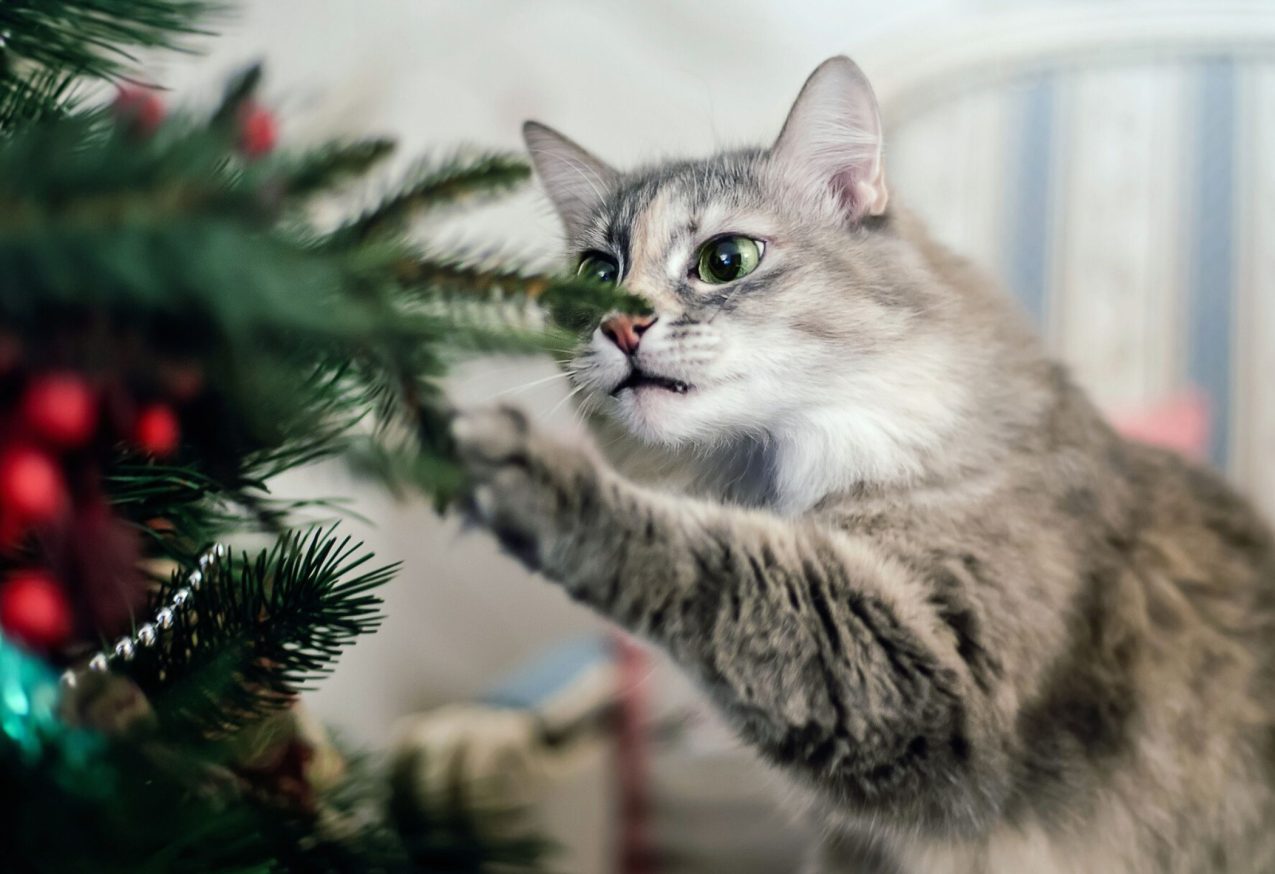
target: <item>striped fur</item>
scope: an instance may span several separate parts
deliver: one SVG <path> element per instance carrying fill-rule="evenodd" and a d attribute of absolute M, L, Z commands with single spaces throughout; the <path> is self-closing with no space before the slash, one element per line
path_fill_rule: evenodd
<path fill-rule="evenodd" d="M 556 149 L 605 186 L 571 186 L 567 223 L 571 254 L 600 249 L 619 259 L 627 286 L 651 299 L 658 317 L 634 356 L 642 368 L 692 385 L 685 395 L 654 388 L 614 390 L 631 364 L 599 333 L 574 362 L 574 376 L 588 397 L 635 439 L 611 459 L 547 438 L 515 410 L 485 410 L 458 417 L 454 437 L 473 478 L 472 511 L 514 555 L 599 612 L 664 647 L 700 682 L 744 739 L 791 779 L 804 810 L 826 826 L 819 871 L 1003 872 L 1254 872 L 1275 870 L 1275 628 L 1275 542 L 1257 515 L 1212 474 L 1119 438 L 986 279 L 937 244 L 896 204 L 877 217 L 858 200 L 811 189 L 776 150 L 740 152 L 620 174 L 538 127 L 536 163 L 551 187 Z M 733 285 L 706 287 L 686 274 L 697 241 L 736 231 L 768 240 L 761 268 Z M 815 73 L 855 81 L 858 69 L 841 59 Z"/>

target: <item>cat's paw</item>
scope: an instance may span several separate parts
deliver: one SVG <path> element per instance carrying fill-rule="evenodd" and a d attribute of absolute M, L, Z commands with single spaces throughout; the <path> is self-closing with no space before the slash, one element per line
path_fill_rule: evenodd
<path fill-rule="evenodd" d="M 493 532 L 504 548 L 532 569 L 542 570 L 566 535 L 579 523 L 582 503 L 591 500 L 596 488 L 596 465 L 586 453 L 541 433 L 520 411 L 505 406 L 460 413 L 453 421 L 451 429 L 458 455 L 469 480 L 463 507 L 470 518 Z"/>

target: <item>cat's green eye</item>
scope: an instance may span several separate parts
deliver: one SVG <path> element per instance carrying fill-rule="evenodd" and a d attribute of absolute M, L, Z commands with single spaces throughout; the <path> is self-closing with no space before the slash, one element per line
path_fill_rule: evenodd
<path fill-rule="evenodd" d="M 700 250 L 695 273 L 701 281 L 712 284 L 722 284 L 739 279 L 753 272 L 760 262 L 764 249 L 764 242 L 740 235 L 720 237 L 709 241 Z"/>
<path fill-rule="evenodd" d="M 619 267 L 617 261 L 610 256 L 599 252 L 588 252 L 581 258 L 577 270 L 577 275 L 582 278 L 605 284 L 616 284 L 619 279 Z"/>

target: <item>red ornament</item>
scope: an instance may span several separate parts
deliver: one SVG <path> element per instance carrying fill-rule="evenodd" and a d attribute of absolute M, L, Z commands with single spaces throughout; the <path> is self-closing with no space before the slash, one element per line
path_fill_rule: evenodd
<path fill-rule="evenodd" d="M 180 425 L 174 412 L 166 405 L 157 403 L 144 408 L 138 416 L 134 431 L 134 439 L 138 447 L 148 454 L 160 458 L 172 455 L 176 450 L 180 441 Z"/>
<path fill-rule="evenodd" d="M 72 373 L 53 373 L 41 376 L 32 381 L 21 399 L 21 417 L 28 429 L 41 439 L 58 448 L 77 448 L 88 442 L 96 429 L 97 417 L 97 401 L 91 389 L 83 379 Z"/>
<path fill-rule="evenodd" d="M 117 118 L 141 136 L 148 137 L 156 131 L 162 122 L 165 115 L 165 107 L 155 92 L 149 89 L 133 86 L 120 87 L 113 105 L 113 110 Z"/>
<path fill-rule="evenodd" d="M 0 508 L 12 525 L 24 528 L 50 521 L 60 514 L 67 504 L 67 495 L 61 471 L 53 458 L 42 450 L 25 446 L 17 446 L 7 449 L 0 458 Z"/>
<path fill-rule="evenodd" d="M 19 641 L 34 649 L 52 649 L 67 641 L 73 629 L 70 604 L 63 589 L 49 573 L 38 570 L 26 570 L 12 573 L 0 589 L 0 627 Z"/>
<path fill-rule="evenodd" d="M 278 135 L 277 121 L 271 112 L 257 104 L 251 102 L 243 105 L 239 115 L 239 149 L 247 158 L 258 158 L 269 154 L 275 146 Z"/>

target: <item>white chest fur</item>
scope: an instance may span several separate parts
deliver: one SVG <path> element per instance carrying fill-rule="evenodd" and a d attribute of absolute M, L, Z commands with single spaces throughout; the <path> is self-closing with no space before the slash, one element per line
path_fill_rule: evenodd
<path fill-rule="evenodd" d="M 1063 838 L 1049 833 L 1038 825 L 1022 829 L 1001 828 L 977 844 L 927 843 L 903 843 L 896 848 L 901 872 L 919 874 L 1097 874 L 1101 872 L 1120 872 L 1124 874 L 1138 874 L 1142 869 L 1128 856 L 1132 848 L 1128 842 L 1115 839 L 1119 828 L 1105 829 L 1094 835 Z"/>

